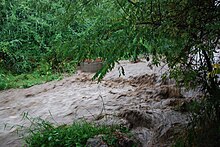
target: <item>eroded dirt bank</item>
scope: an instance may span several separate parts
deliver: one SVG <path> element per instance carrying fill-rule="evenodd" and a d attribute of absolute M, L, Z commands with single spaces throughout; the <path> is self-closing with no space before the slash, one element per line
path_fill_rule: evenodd
<path fill-rule="evenodd" d="M 22 120 L 22 114 L 27 113 L 32 117 L 40 117 L 44 119 L 52 120 L 51 115 L 52 114 L 54 120 L 59 123 L 70 123 L 78 119 L 83 118 L 95 121 L 101 123 L 105 123 L 109 124 L 114 123 L 124 123 L 130 126 L 137 137 L 141 141 L 144 146 L 152 146 L 156 144 L 164 144 L 164 146 L 172 140 L 172 134 L 181 130 L 188 122 L 186 115 L 174 110 L 176 107 L 180 107 L 185 101 L 189 101 L 192 95 L 183 92 L 171 83 L 167 82 L 162 82 L 160 75 L 167 69 L 156 68 L 150 69 L 147 62 L 141 62 L 133 64 L 126 61 L 122 61 L 121 64 L 124 68 L 127 76 L 119 77 L 118 64 L 114 70 L 107 74 L 102 82 L 91 81 L 93 74 L 83 73 L 79 71 L 75 74 L 60 81 L 54 81 L 44 84 L 35 86 L 25 89 L 12 89 L 4 91 L 0 91 L 0 146 L 6 147 L 7 146 L 21 146 L 21 142 L 15 134 L 16 127 L 10 129 L 11 126 L 20 125 L 28 125 L 27 121 Z M 5 128 L 5 123 L 8 126 Z"/>

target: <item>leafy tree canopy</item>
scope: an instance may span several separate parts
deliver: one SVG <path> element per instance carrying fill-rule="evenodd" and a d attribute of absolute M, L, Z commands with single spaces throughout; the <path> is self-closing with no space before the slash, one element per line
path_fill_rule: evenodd
<path fill-rule="evenodd" d="M 105 64 L 102 70 L 95 75 L 101 79 L 106 72 L 114 67 L 115 63 L 123 58 L 130 58 L 139 54 L 147 54 L 152 55 L 152 62 L 157 65 L 160 63 L 160 59 L 165 58 L 170 68 L 171 76 L 182 81 L 184 78 L 185 85 L 192 86 L 202 82 L 206 88 L 211 89 L 210 87 L 216 87 L 215 79 L 207 76 L 215 70 L 212 65 L 218 63 L 219 54 L 215 54 L 215 53 L 219 46 L 220 27 L 219 16 L 220 11 L 219 1 L 215 0 L 210 1 L 198 0 L 194 1 L 184 0 L 171 1 L 163 0 L 154 1 L 150 0 L 119 0 L 111 1 L 107 0 L 97 1 L 84 1 L 77 1 L 78 5 L 85 6 L 81 9 L 79 6 L 75 7 L 76 1 L 71 4 L 75 11 L 70 9 L 65 15 L 67 15 L 68 24 L 74 20 L 80 24 L 84 24 L 84 28 L 78 32 L 75 32 L 75 38 L 77 39 L 67 40 L 64 44 L 70 44 L 74 48 L 75 54 L 78 59 L 101 57 L 105 60 Z"/>
<path fill-rule="evenodd" d="M 0 4 L 1 9 L 0 14 L 1 17 L 0 22 L 1 37 L 0 42 L 0 64 L 6 69 L 16 73 L 20 73 L 29 72 L 44 67 L 55 70 L 62 68 L 65 64 L 71 62 L 76 63 L 88 58 L 95 58 L 100 57 L 104 59 L 105 63 L 101 71 L 96 74 L 100 79 L 110 70 L 114 67 L 115 63 L 122 59 L 132 58 L 140 54 L 146 54 L 151 55 L 153 64 L 159 65 L 161 59 L 165 59 L 170 69 L 170 76 L 175 78 L 179 81 L 184 80 L 185 85 L 192 86 L 202 82 L 206 88 L 210 93 L 213 87 L 217 87 L 215 75 L 219 72 L 219 68 L 213 68 L 213 65 L 218 65 L 217 59 L 220 55 L 215 53 L 219 46 L 219 24 L 219 17 L 220 9 L 218 0 L 207 1 L 201 0 L 197 1 L 181 0 L 172 1 L 164 0 L 116 0 L 112 1 L 108 0 L 58 0 L 54 1 L 50 0 L 42 0 L 38 1 L 30 0 L 19 0 L 8 1 L 2 0 Z"/>

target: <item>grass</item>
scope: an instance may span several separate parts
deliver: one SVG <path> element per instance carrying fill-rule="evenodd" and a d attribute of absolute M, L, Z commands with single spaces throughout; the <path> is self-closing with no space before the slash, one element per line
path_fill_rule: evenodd
<path fill-rule="evenodd" d="M 0 72 L 0 90 L 2 90 L 12 88 L 26 88 L 30 87 L 34 85 L 41 84 L 50 81 L 54 80 L 58 80 L 62 79 L 62 75 L 60 73 L 56 73 L 40 74 L 39 72 L 35 72 L 27 74 L 26 74 L 15 75 L 10 73 L 5 74 Z"/>
<path fill-rule="evenodd" d="M 56 126 L 53 124 L 44 120 L 38 120 L 33 122 L 32 123 L 31 128 L 28 128 L 29 132 L 28 136 L 24 138 L 25 142 L 24 146 L 35 147 L 78 147 L 85 146 L 88 139 L 98 135 L 101 135 L 103 141 L 110 146 L 119 146 L 119 142 L 123 140 L 123 138 L 127 138 L 131 137 L 131 135 L 128 130 L 127 128 L 118 126 L 106 126 L 104 125 L 98 126 L 94 124 L 83 121 L 84 122 L 75 122 L 71 125 L 66 125 Z M 135 146 L 134 141 L 132 146 Z"/>
<path fill-rule="evenodd" d="M 34 68 L 32 72 L 26 73 L 16 74 L 12 74 L 12 72 L 5 70 L 7 69 L 1 68 L 0 69 L 0 90 L 3 90 L 13 88 L 26 88 L 30 87 L 34 85 L 45 83 L 54 80 L 60 80 L 62 79 L 64 74 L 70 75 L 76 71 L 76 63 L 75 61 L 71 61 L 68 63 L 64 62 L 56 67 L 58 68 L 56 69 L 52 69 L 51 65 L 48 63 L 43 63 L 45 62 L 40 63 L 39 67 L 35 69 Z"/>

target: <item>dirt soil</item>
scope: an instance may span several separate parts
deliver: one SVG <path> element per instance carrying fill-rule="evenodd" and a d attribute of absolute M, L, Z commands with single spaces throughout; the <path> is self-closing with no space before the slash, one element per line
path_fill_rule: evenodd
<path fill-rule="evenodd" d="M 161 127 L 165 128 L 165 125 L 181 124 L 181 123 L 185 124 L 187 120 L 185 115 L 173 110 L 174 107 L 179 106 L 186 100 L 181 93 L 182 92 L 171 83 L 162 82 L 160 77 L 168 67 L 164 66 L 161 70 L 161 67 L 154 67 L 151 69 L 148 65 L 149 63 L 144 61 L 137 63 L 131 63 L 127 61 L 121 61 L 112 71 L 108 73 L 100 83 L 91 80 L 93 75 L 92 73 L 84 73 L 80 71 L 71 76 L 59 81 L 54 81 L 24 89 L 11 89 L 3 91 L 0 91 L 0 146 L 4 147 L 11 146 L 9 147 L 22 146 L 22 141 L 16 134 L 17 125 L 29 126 L 28 120 L 22 120 L 22 116 L 27 113 L 32 117 L 40 117 L 58 123 L 70 123 L 81 118 L 90 120 L 99 121 L 105 116 L 116 116 L 125 119 L 134 128 L 138 128 L 143 127 L 148 130 L 160 129 L 159 137 L 165 136 L 169 129 L 161 129 Z M 151 115 L 151 119 L 149 123 L 144 123 L 138 122 L 139 118 L 139 115 L 134 113 L 141 113 L 143 112 L 147 112 L 147 114 L 143 114 L 145 118 L 144 119 L 154 112 L 155 115 Z M 144 139 L 142 134 L 142 141 L 146 145 L 150 145 L 149 138 L 153 138 L 158 132 Z M 125 70 L 125 76 L 119 77 L 118 67 L 123 66 Z M 152 119 L 155 118 L 159 118 L 159 114 L 165 114 L 159 119 Z M 155 124 L 159 124 L 156 127 Z"/>

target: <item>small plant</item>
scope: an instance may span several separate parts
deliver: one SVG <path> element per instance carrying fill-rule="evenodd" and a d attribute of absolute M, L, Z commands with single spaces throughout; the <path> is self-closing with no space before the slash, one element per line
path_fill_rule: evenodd
<path fill-rule="evenodd" d="M 65 125 L 57 126 L 51 123 L 41 119 L 32 119 L 28 118 L 31 122 L 32 124 L 30 128 L 28 128 L 29 135 L 25 138 L 25 146 L 36 147 L 43 147 L 41 146 L 48 147 L 66 147 L 85 146 L 88 139 L 96 136 L 99 135 L 102 137 L 103 142 L 111 146 L 117 146 L 124 136 L 125 139 L 126 138 L 132 137 L 127 128 L 123 127 L 115 126 L 106 126 L 104 125 L 98 126 L 94 124 L 86 122 L 86 121 L 79 122 L 75 122 L 71 125 Z"/>

